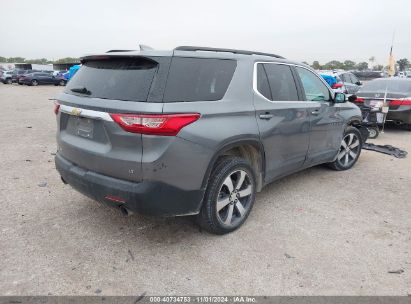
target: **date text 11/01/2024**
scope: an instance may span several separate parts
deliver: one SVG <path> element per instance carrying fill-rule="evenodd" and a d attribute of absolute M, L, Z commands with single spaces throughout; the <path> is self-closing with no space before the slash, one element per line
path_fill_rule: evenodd
<path fill-rule="evenodd" d="M 153 296 L 148 299 L 152 303 L 256 303 L 256 298 L 247 296 L 233 296 L 229 297 L 223 296 L 197 296 L 193 297 L 189 296 L 162 296 L 164 297 L 157 296 Z"/>

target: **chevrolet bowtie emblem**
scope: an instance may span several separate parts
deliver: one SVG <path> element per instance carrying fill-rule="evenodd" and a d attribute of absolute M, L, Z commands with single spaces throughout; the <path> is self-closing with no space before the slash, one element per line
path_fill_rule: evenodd
<path fill-rule="evenodd" d="M 71 111 L 71 114 L 77 116 L 79 116 L 81 114 L 82 110 L 77 108 L 73 108 Z"/>

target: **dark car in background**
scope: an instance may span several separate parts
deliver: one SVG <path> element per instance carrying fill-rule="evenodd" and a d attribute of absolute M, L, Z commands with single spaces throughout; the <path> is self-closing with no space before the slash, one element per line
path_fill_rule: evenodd
<path fill-rule="evenodd" d="M 411 79 L 403 78 L 383 78 L 372 80 L 364 84 L 362 88 L 358 91 L 355 103 L 359 106 L 363 106 L 372 107 L 385 101 L 389 104 L 389 110 L 385 121 L 391 121 L 398 125 L 403 126 L 406 130 L 411 130 Z"/>
<path fill-rule="evenodd" d="M 18 78 L 26 72 L 26 70 L 20 69 L 14 69 L 12 73 L 12 78 L 11 76 L 12 83 L 16 83 L 18 82 Z"/>
<path fill-rule="evenodd" d="M 14 82 L 19 84 L 21 85 L 24 84 L 20 82 L 21 77 L 25 75 L 30 74 L 35 72 L 39 72 L 40 71 L 32 70 L 20 70 L 18 73 L 14 74 L 13 73 L 12 80 L 13 84 Z"/>
<path fill-rule="evenodd" d="M 352 71 L 352 75 L 353 74 L 362 81 L 367 81 L 375 79 L 382 78 L 383 77 L 383 73 L 379 71 Z"/>
<path fill-rule="evenodd" d="M 56 77 L 51 74 L 52 73 L 46 72 L 36 72 L 34 73 L 26 74 L 21 76 L 19 80 L 21 84 L 24 84 L 32 86 L 36 86 L 42 84 L 49 84 L 60 85 L 64 86 L 67 82 L 64 78 L 60 77 Z"/>

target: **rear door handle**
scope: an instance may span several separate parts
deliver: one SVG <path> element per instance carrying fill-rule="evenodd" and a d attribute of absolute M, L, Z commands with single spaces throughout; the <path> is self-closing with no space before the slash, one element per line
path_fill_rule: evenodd
<path fill-rule="evenodd" d="M 268 120 L 272 118 L 273 118 L 273 114 L 267 113 L 263 114 L 260 114 L 259 117 L 261 119 Z"/>
<path fill-rule="evenodd" d="M 311 112 L 312 115 L 316 115 L 316 116 L 320 114 L 320 111 L 319 110 L 315 110 Z"/>

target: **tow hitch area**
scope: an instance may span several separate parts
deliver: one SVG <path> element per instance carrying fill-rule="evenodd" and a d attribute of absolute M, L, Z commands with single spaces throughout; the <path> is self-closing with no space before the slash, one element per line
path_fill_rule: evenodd
<path fill-rule="evenodd" d="M 394 147 L 390 145 L 377 145 L 369 143 L 364 143 L 362 147 L 363 149 L 368 150 L 374 151 L 390 155 L 394 156 L 397 158 L 405 158 L 407 154 L 407 152 L 398 148 Z"/>

